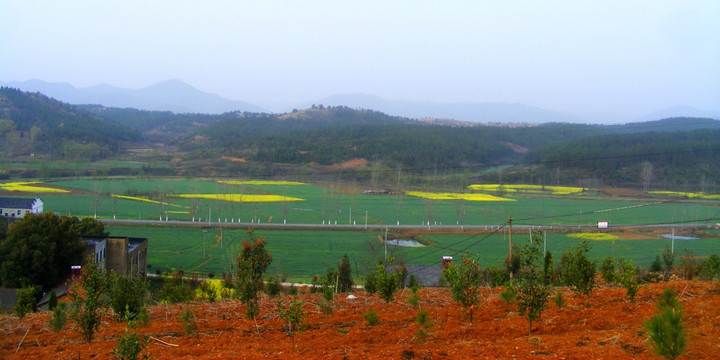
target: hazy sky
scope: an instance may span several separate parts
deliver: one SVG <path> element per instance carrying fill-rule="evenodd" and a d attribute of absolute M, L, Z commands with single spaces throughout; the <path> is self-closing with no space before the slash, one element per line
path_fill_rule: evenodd
<path fill-rule="evenodd" d="M 179 79 L 206 91 L 272 108 L 271 104 L 293 104 L 342 93 L 366 93 L 392 99 L 444 102 L 517 102 L 561 111 L 639 114 L 678 105 L 687 105 L 702 109 L 720 109 L 720 1 L 575 1 L 265 1 L 60 1 L 0 0 L 0 81 L 22 81 L 30 79 L 70 83 L 78 88 L 103 83 L 138 89 L 166 79 Z"/>

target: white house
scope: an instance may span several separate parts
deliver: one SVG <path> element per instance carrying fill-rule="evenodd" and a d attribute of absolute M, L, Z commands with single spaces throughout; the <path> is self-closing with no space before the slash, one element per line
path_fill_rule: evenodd
<path fill-rule="evenodd" d="M 0 215 L 10 218 L 22 218 L 24 215 L 29 213 L 38 214 L 43 212 L 43 201 L 39 198 L 32 199 L 24 198 L 0 198 Z"/>

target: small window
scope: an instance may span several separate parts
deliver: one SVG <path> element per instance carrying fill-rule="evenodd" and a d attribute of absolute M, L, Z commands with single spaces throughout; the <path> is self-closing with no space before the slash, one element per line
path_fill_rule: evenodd
<path fill-rule="evenodd" d="M 21 210 L 17 210 L 17 215 L 21 215 Z"/>

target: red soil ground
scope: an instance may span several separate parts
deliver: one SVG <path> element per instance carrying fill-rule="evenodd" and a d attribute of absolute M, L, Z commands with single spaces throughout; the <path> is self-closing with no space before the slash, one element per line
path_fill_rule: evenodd
<path fill-rule="evenodd" d="M 284 330 L 284 324 L 275 311 L 276 299 L 262 298 L 260 317 L 255 321 L 245 319 L 245 307 L 236 301 L 155 306 L 149 309 L 151 321 L 138 332 L 154 337 L 146 350 L 153 359 L 265 359 L 467 359 L 471 358 L 506 359 L 658 359 L 646 339 L 642 323 L 656 312 L 655 302 L 664 287 L 674 287 L 683 306 L 689 344 L 681 359 L 720 359 L 720 291 L 717 283 L 680 281 L 641 287 L 635 302 L 626 302 L 624 289 L 604 287 L 593 290 L 590 298 L 574 296 L 563 288 L 566 304 L 560 309 L 551 301 L 541 319 L 533 323 L 533 336 L 528 336 L 528 321 L 517 313 L 516 306 L 503 303 L 497 295 L 499 289 L 487 289 L 484 302 L 475 312 L 473 324 L 462 318 L 461 308 L 452 301 L 447 288 L 421 289 L 421 308 L 428 311 L 433 325 L 423 342 L 415 336 L 419 326 L 414 322 L 418 311 L 406 302 L 409 291 L 402 292 L 388 306 L 376 296 L 355 293 L 357 300 L 347 300 L 345 295 L 337 295 L 332 303 L 333 313 L 328 316 L 318 309 L 320 294 L 300 295 L 306 314 L 306 329 L 292 340 Z M 95 341 L 84 343 L 72 320 L 57 335 L 48 327 L 49 313 L 28 314 L 22 321 L 11 315 L 0 316 L 0 359 L 107 359 L 125 329 L 125 324 L 114 321 L 109 313 L 105 314 Z M 188 308 L 194 312 L 199 330 L 198 335 L 186 336 L 179 315 Z M 368 326 L 361 315 L 370 308 L 378 312 L 380 321 L 377 326 Z M 289 296 L 281 299 L 288 303 Z"/>

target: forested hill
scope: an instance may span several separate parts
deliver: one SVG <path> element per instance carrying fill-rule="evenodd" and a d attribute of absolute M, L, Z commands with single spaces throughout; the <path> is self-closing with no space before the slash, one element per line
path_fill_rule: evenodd
<path fill-rule="evenodd" d="M 140 140 L 140 133 L 118 123 L 104 119 L 72 106 L 55 100 L 38 93 L 29 93 L 14 89 L 2 87 L 0 91 L 0 118 L 2 123 L 0 127 L 0 136 L 3 140 L 2 148 L 3 152 L 16 153 L 36 152 L 71 158 L 93 159 L 110 156 L 117 153 L 123 143 Z"/>
<path fill-rule="evenodd" d="M 96 105 L 70 106 L 37 93 L 28 93 L 9 88 L 0 88 L 0 156 L 6 158 L 33 153 L 48 155 L 50 159 L 95 159 L 127 155 L 123 150 L 140 146 L 158 150 L 142 160 L 149 162 L 174 160 L 172 171 L 177 174 L 262 175 L 273 174 L 275 169 L 297 169 L 312 164 L 331 166 L 358 159 L 365 165 L 381 168 L 400 168 L 422 172 L 468 172 L 491 181 L 498 181 L 497 174 L 486 174 L 485 169 L 503 164 L 503 180 L 572 184 L 584 179 L 610 184 L 637 184 L 643 182 L 641 176 L 669 184 L 720 182 L 720 121 L 710 119 L 678 118 L 621 125 L 595 125 L 552 123 L 538 125 L 516 124 L 484 124 L 417 120 L 387 115 L 381 112 L 337 106 L 329 107 L 317 106 L 284 114 L 234 112 L 216 115 L 190 114 L 111 108 Z"/>
<path fill-rule="evenodd" d="M 704 124 L 706 128 L 687 131 L 653 131 L 595 136 L 569 142 L 541 147 L 526 154 L 524 161 L 527 165 L 538 164 L 547 172 L 560 171 L 567 176 L 602 179 L 605 183 L 618 184 L 639 184 L 645 182 L 672 184 L 697 184 L 720 180 L 720 122 L 715 120 L 701 119 L 683 119 L 690 124 Z M 654 123 L 663 125 L 651 129 L 670 128 L 679 123 L 680 119 L 671 119 L 665 123 Z M 635 131 L 643 126 L 634 126 Z"/>

